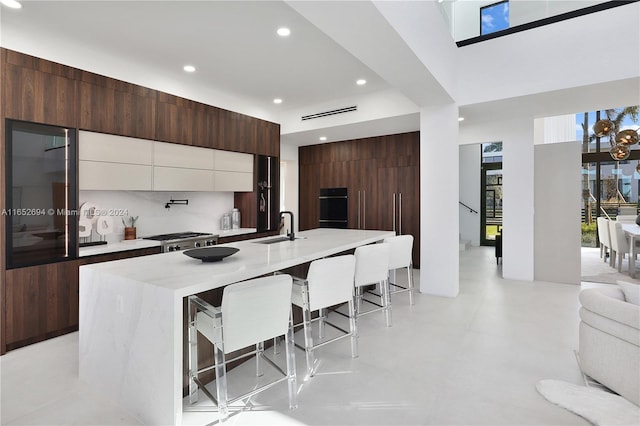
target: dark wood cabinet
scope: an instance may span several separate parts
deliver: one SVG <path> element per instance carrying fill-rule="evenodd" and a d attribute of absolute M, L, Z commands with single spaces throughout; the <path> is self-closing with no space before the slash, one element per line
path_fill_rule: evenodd
<path fill-rule="evenodd" d="M 37 266 L 7 270 L 5 274 L 5 294 L 4 307 L 6 311 L 4 328 L 6 349 L 10 350 L 53 337 L 68 333 L 78 329 L 78 312 L 79 306 L 78 261 L 69 261 Z"/>
<path fill-rule="evenodd" d="M 146 139 L 156 139 L 156 116 L 157 94 L 154 90 L 90 73 L 81 70 L 81 78 L 78 84 L 78 93 L 79 111 L 78 128 L 85 130 Z"/>
<path fill-rule="evenodd" d="M 102 133 L 278 157 L 280 156 L 280 125 L 274 123 L 197 102 L 129 83 L 9 50 L 0 47 L 0 91 L 2 95 L 0 103 L 0 118 L 3 122 L 7 118 L 56 125 Z M 4 257 L 0 257 L 0 354 L 12 349 L 77 329 L 77 279 L 79 265 L 99 261 L 130 257 L 133 253 L 122 253 L 29 268 L 5 270 Z M 243 226 L 254 226 L 257 201 L 255 191 L 251 193 L 235 193 L 235 199 L 243 214 Z M 1 176 L 0 207 L 5 207 L 6 190 L 4 176 Z M 0 162 L 4 167 L 5 153 L 4 132 L 0 132 Z M 4 233 L 0 232 L 0 247 L 6 243 Z M 4 229 L 5 219 L 0 216 L 0 228 Z"/>
<path fill-rule="evenodd" d="M 33 122 L 71 127 L 76 127 L 76 85 L 74 69 L 65 66 L 48 62 L 40 59 L 10 51 L 6 51 L 6 60 L 2 87 L 3 95 L 4 117 Z"/>
<path fill-rule="evenodd" d="M 117 252 L 101 254 L 92 256 L 83 257 L 78 259 L 79 266 L 90 264 L 110 261 L 131 258 L 149 255 L 158 254 L 162 253 L 160 246 L 148 248 L 130 250 Z"/>
<path fill-rule="evenodd" d="M 404 167 L 384 167 L 378 168 L 377 178 L 378 182 L 378 191 L 381 197 L 378 203 L 378 224 L 384 229 L 392 229 L 399 235 L 409 234 L 414 236 L 413 259 L 413 264 L 419 267 L 419 231 L 420 227 L 419 190 L 419 168 L 414 166 L 406 166 Z"/>
<path fill-rule="evenodd" d="M 394 230 L 398 233 L 414 235 L 414 249 L 413 258 L 414 266 L 419 267 L 420 207 L 419 162 L 419 132 L 400 134 L 300 147 L 299 152 L 299 181 L 300 230 L 315 228 L 319 226 L 319 188 L 347 187 L 348 191 L 348 227 L 354 229 L 367 229 Z"/>
<path fill-rule="evenodd" d="M 22 268 L 10 269 L 5 272 L 5 295 L 3 308 L 5 312 L 4 333 L 6 351 L 11 350 L 78 330 L 79 316 L 79 267 L 88 264 L 161 253 L 159 247 L 126 251 L 86 257 L 75 260 Z"/>
<path fill-rule="evenodd" d="M 164 93 L 159 93 L 158 98 L 158 113 L 156 139 L 161 141 L 212 148 L 219 148 L 218 133 L 218 109 L 200 103 Z"/>
<path fill-rule="evenodd" d="M 319 203 L 319 191 L 321 183 L 319 175 L 320 164 L 309 164 L 299 168 L 299 229 L 302 230 L 314 229 L 319 227 L 319 213 L 320 208 Z"/>

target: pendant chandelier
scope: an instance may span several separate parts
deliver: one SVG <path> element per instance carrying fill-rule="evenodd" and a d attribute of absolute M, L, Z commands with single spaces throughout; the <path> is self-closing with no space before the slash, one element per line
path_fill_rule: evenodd
<path fill-rule="evenodd" d="M 616 133 L 614 123 L 608 119 L 603 119 L 598 121 L 594 124 L 593 129 L 595 136 L 600 138 L 608 135 L 611 146 L 609 152 L 612 158 L 617 161 L 622 161 L 627 159 L 630 155 L 630 146 L 639 142 L 639 136 L 637 131 L 632 129 L 626 129 Z"/>

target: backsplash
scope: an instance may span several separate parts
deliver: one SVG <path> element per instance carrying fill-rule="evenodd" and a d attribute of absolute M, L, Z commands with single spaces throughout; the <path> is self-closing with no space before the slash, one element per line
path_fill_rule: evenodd
<path fill-rule="evenodd" d="M 234 206 L 234 196 L 232 192 L 156 192 L 134 191 L 90 191 L 84 190 L 79 192 L 80 207 L 84 203 L 90 203 L 103 211 L 108 211 L 113 216 L 113 233 L 105 235 L 108 243 L 118 242 L 124 239 L 124 226 L 121 219 L 138 216 L 136 224 L 138 238 L 153 235 L 176 232 L 217 232 L 220 228 L 220 221 L 223 214 L 229 212 Z M 165 204 L 171 199 L 176 200 L 188 199 L 188 205 L 174 205 L 169 208 L 165 208 Z M 94 242 L 100 240 L 100 235 L 94 230 L 91 237 Z M 119 216 L 123 212 L 127 216 Z"/>

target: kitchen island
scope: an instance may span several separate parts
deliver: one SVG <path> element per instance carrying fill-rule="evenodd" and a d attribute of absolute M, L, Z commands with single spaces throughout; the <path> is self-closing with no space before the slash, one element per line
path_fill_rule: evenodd
<path fill-rule="evenodd" d="M 294 241 L 285 241 L 267 244 L 274 237 L 224 244 L 239 249 L 237 253 L 219 262 L 207 263 L 189 257 L 179 251 L 83 266 L 80 269 L 79 376 L 116 402 L 146 424 L 182 424 L 183 344 L 183 298 L 188 296 L 278 271 L 378 241 L 395 234 L 391 231 L 350 230 L 346 229 L 316 229 L 299 233 Z"/>

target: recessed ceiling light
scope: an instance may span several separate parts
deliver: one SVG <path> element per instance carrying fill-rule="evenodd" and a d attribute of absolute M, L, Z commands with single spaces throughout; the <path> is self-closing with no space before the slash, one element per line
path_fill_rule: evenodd
<path fill-rule="evenodd" d="M 458 120 L 459 122 L 464 121 L 465 118 L 463 117 L 459 117 Z"/>
<path fill-rule="evenodd" d="M 289 36 L 291 32 L 289 28 L 283 27 L 279 28 L 278 27 L 277 34 L 280 36 L 284 37 Z"/>
<path fill-rule="evenodd" d="M 184 71 L 192 73 L 193 72 L 195 72 L 196 68 L 194 66 L 190 65 L 186 65 L 183 67 Z"/>
<path fill-rule="evenodd" d="M 321 141 L 326 141 L 327 139 L 327 137 L 326 136 L 322 136 L 318 139 Z"/>
<path fill-rule="evenodd" d="M 356 84 L 359 85 L 364 85 L 366 84 L 366 80 L 364 79 L 360 79 L 356 81 Z"/>
<path fill-rule="evenodd" d="M 21 8 L 22 6 L 18 1 L 14 0 L 0 0 L 0 4 L 1 3 L 10 8 L 17 9 Z"/>
<path fill-rule="evenodd" d="M 283 101 L 282 99 L 278 98 L 277 98 L 273 100 L 273 103 L 277 104 L 281 104 Z"/>

